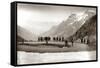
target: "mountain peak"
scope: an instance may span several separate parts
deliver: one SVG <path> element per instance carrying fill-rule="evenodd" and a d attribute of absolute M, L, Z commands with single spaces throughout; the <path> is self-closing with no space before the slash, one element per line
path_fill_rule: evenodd
<path fill-rule="evenodd" d="M 57 26 L 56 27 L 55 29 L 54 27 L 50 29 L 50 30 L 45 33 L 45 35 L 54 36 L 62 36 L 66 38 L 67 38 L 75 33 L 84 23 L 94 15 L 94 12 L 90 12 L 90 10 L 88 10 L 86 11 L 81 14 L 74 14 L 76 13 L 71 14 L 68 18 Z"/>

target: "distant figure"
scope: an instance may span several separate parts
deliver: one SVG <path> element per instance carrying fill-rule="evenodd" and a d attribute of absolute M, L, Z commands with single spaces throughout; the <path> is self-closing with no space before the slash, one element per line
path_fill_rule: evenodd
<path fill-rule="evenodd" d="M 66 46 L 69 47 L 68 45 L 68 41 L 66 39 L 65 42 L 65 48 Z"/>
<path fill-rule="evenodd" d="M 72 37 L 71 42 L 73 47 L 73 42 L 74 44 L 73 40 L 74 41 Z"/>
<path fill-rule="evenodd" d="M 83 43 L 83 38 L 81 38 L 81 43 Z"/>
<path fill-rule="evenodd" d="M 85 39 L 83 39 L 83 43 L 85 43 Z"/>
<path fill-rule="evenodd" d="M 87 40 L 87 44 L 91 43 L 90 42 L 88 38 Z"/>

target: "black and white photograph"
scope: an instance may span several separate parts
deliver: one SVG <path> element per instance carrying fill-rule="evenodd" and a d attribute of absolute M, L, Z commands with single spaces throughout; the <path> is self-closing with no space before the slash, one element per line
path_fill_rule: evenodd
<path fill-rule="evenodd" d="M 47 4 L 37 4 L 17 3 L 17 42 L 16 48 L 17 50 L 17 63 L 18 65 L 33 64 L 37 64 L 52 63 L 69 62 L 84 61 L 88 61 L 97 60 L 97 54 L 96 56 L 97 48 L 97 9 L 96 7 L 84 6 L 77 6 L 69 5 L 67 6 Z"/>

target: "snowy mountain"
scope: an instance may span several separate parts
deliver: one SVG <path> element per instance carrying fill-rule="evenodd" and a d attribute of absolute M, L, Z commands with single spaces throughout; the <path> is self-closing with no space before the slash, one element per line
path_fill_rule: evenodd
<path fill-rule="evenodd" d="M 26 29 L 19 26 L 17 26 L 17 31 L 18 35 L 17 33 L 19 39 L 20 38 L 21 38 L 25 40 L 36 40 L 36 35 L 35 34 L 31 32 Z"/>
<path fill-rule="evenodd" d="M 64 21 L 60 24 L 59 25 L 52 28 L 48 31 L 43 34 L 43 35 L 48 36 L 52 36 L 50 37 L 55 36 L 62 36 L 66 38 L 67 38 L 75 33 L 86 21 L 94 15 L 95 15 L 95 13 L 90 11 L 91 10 L 88 10 L 86 11 L 80 15 L 78 14 L 72 14 L 67 18 L 68 19 Z"/>
<path fill-rule="evenodd" d="M 93 39 L 94 40 L 96 41 L 96 22 L 97 16 L 95 15 L 93 16 L 89 19 L 88 19 L 84 25 L 82 25 L 82 27 L 78 30 L 77 31 L 77 32 L 70 37 L 68 38 L 70 39 L 74 37 L 75 40 L 86 37 L 87 36 L 92 39 L 90 39 L 91 41 Z"/>

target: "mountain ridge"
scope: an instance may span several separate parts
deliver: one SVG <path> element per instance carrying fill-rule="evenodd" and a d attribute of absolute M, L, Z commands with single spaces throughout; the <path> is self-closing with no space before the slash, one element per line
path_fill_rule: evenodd
<path fill-rule="evenodd" d="M 36 39 L 36 35 L 24 28 L 20 26 L 17 26 L 17 32 L 18 30 L 17 35 L 18 36 L 24 39 L 25 40 L 35 40 Z"/>
<path fill-rule="evenodd" d="M 87 20 L 95 14 L 95 13 L 89 11 L 85 11 L 82 15 L 78 16 L 77 14 L 72 14 L 64 21 L 54 28 L 55 27 L 52 28 L 48 31 L 43 34 L 45 36 L 52 36 L 50 37 L 57 36 L 62 36 L 66 38 L 67 38 L 75 33 Z"/>

